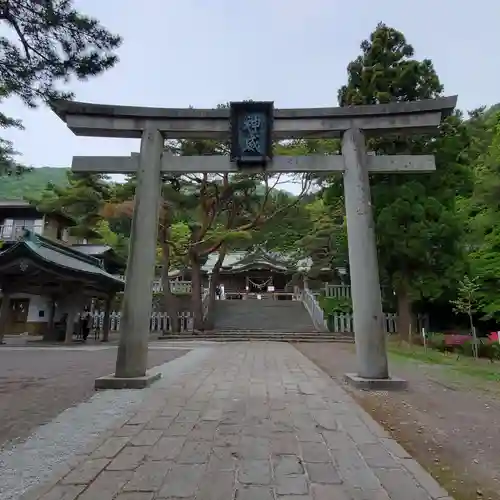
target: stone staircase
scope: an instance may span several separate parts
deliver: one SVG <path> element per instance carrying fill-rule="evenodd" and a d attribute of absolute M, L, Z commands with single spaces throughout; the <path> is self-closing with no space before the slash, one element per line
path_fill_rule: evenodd
<path fill-rule="evenodd" d="M 244 340 L 304 341 L 352 341 L 352 337 L 343 335 L 321 332 L 316 330 L 308 313 L 301 301 L 281 300 L 223 300 L 215 302 L 215 331 L 196 334 L 197 338 L 208 340 L 219 340 L 223 341 Z"/>
<path fill-rule="evenodd" d="M 236 331 L 296 333 L 310 333 L 316 331 L 308 313 L 300 301 L 282 300 L 224 300 L 215 302 L 215 330 L 220 331 Z"/>

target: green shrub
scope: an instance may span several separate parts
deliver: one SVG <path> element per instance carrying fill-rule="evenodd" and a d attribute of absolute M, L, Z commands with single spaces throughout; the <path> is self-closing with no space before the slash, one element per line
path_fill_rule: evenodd
<path fill-rule="evenodd" d="M 336 314 L 348 314 L 352 313 L 352 302 L 350 298 L 344 297 L 337 298 L 335 297 L 331 297 L 319 296 L 319 306 L 323 309 L 324 313 L 328 316 Z"/>
<path fill-rule="evenodd" d="M 464 342 L 460 345 L 457 346 L 456 351 L 465 356 L 468 356 L 473 357 L 474 355 L 474 344 L 472 340 Z"/>
<path fill-rule="evenodd" d="M 435 334 L 431 334 L 428 336 L 427 345 L 432 348 L 437 350 L 440 352 L 445 352 L 446 349 L 445 338 L 444 334 L 436 333 Z"/>
<path fill-rule="evenodd" d="M 492 360 L 500 360 L 500 345 L 497 341 L 493 342 L 488 340 L 479 344 L 479 357 L 488 359 Z"/>

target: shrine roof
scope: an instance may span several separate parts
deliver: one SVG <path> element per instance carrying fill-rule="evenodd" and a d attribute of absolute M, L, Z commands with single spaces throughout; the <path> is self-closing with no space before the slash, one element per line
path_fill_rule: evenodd
<path fill-rule="evenodd" d="M 70 247 L 74 249 L 83 254 L 93 256 L 102 255 L 110 251 L 114 251 L 111 246 L 107 245 L 94 244 L 75 244 Z"/>
<path fill-rule="evenodd" d="M 238 272 L 252 268 L 267 267 L 283 272 L 292 272 L 296 270 L 296 265 L 290 261 L 290 257 L 269 251 L 262 248 L 258 248 L 250 251 L 238 251 L 228 253 L 223 261 L 222 272 Z M 218 258 L 218 253 L 210 254 L 202 269 L 207 272 L 211 272 Z"/>
<path fill-rule="evenodd" d="M 0 274 L 10 274 L 9 268 L 18 264 L 22 259 L 31 260 L 37 265 L 78 278 L 78 276 L 105 283 L 111 287 L 123 289 L 124 281 L 106 271 L 100 259 L 83 253 L 71 247 L 59 243 L 29 231 L 25 230 L 23 237 L 15 244 L 0 253 Z"/>

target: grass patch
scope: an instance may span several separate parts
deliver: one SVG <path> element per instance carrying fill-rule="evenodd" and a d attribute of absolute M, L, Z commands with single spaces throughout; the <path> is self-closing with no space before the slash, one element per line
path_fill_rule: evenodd
<path fill-rule="evenodd" d="M 500 363 L 492 363 L 488 360 L 484 359 L 480 359 L 476 360 L 470 357 L 460 356 L 458 360 L 456 354 L 444 354 L 429 348 L 426 351 L 421 345 L 410 346 L 393 342 L 388 342 L 388 349 L 389 354 L 393 360 L 409 360 L 415 362 L 433 365 L 438 365 L 454 373 L 492 382 L 500 382 Z"/>

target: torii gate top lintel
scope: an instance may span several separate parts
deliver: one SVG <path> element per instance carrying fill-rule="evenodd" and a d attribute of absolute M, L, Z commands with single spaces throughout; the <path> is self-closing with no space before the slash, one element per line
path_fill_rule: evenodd
<path fill-rule="evenodd" d="M 456 106 L 457 96 L 452 96 L 433 99 L 408 102 L 396 102 L 385 104 L 322 108 L 274 109 L 273 139 L 340 137 L 347 129 L 354 128 L 362 129 L 366 135 L 409 134 L 431 132 L 437 128 L 443 118 L 451 113 Z M 65 122 L 75 135 L 126 138 L 140 138 L 146 128 L 152 126 L 172 139 L 188 138 L 205 139 L 227 139 L 230 133 L 229 122 L 229 109 L 162 108 L 110 105 L 106 105 L 63 100 L 57 100 L 52 103 L 52 109 Z"/>

